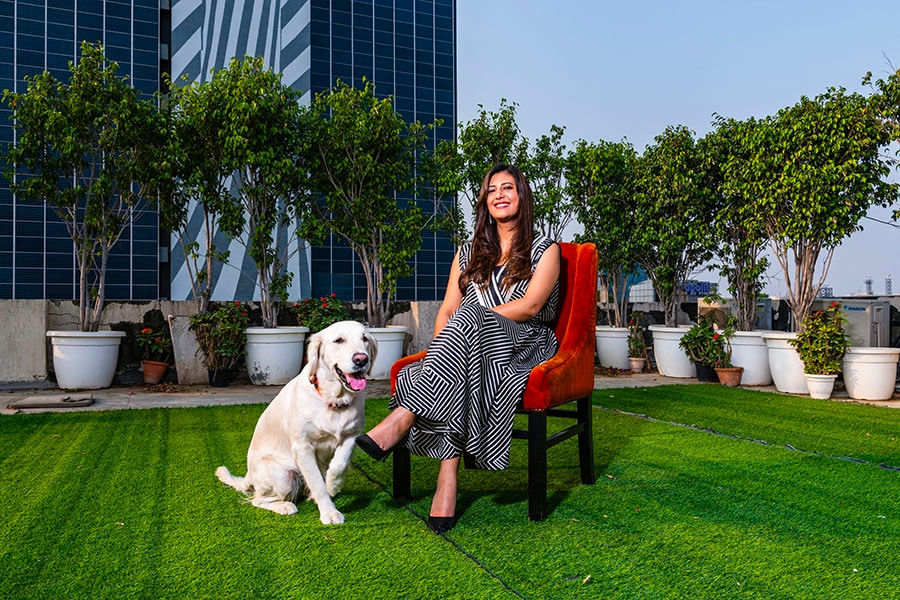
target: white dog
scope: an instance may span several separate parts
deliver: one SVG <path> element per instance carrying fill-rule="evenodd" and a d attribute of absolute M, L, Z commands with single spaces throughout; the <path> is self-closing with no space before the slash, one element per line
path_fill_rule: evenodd
<path fill-rule="evenodd" d="M 219 466 L 215 473 L 222 482 L 246 494 L 254 506 L 286 515 L 295 514 L 297 497 L 305 490 L 318 507 L 322 524 L 341 524 L 345 516 L 337 510 L 332 500 L 343 484 L 356 436 L 363 431 L 366 376 L 375 360 L 377 345 L 364 326 L 354 321 L 341 321 L 311 336 L 307 353 L 308 363 L 298 376 L 285 385 L 259 418 L 248 451 L 246 477 L 232 476 L 225 466 Z"/>

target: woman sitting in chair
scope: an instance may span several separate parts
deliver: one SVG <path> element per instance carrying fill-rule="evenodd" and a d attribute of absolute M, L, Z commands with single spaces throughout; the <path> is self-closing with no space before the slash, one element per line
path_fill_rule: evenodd
<path fill-rule="evenodd" d="M 514 414 L 532 368 L 555 355 L 559 344 L 551 327 L 557 311 L 559 293 L 560 249 L 549 237 L 534 233 L 532 196 L 526 177 L 514 166 L 496 165 L 485 176 L 475 209 L 475 230 L 473 240 L 462 245 L 453 262 L 445 296 L 436 318 L 433 340 L 424 359 L 401 370 L 390 405 L 392 412 L 369 432 L 356 438 L 356 444 L 375 460 L 384 460 L 396 444 L 405 443 L 411 453 L 441 460 L 436 489 L 427 525 L 438 534 L 455 526 L 458 470 L 462 453 L 472 456 L 477 468 L 497 470 L 508 467 Z"/>

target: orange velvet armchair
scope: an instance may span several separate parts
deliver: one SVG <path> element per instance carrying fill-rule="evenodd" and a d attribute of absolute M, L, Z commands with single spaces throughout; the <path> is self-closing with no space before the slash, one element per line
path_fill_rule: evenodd
<path fill-rule="evenodd" d="M 528 441 L 528 504 L 529 520 L 542 521 L 548 516 L 547 493 L 547 449 L 577 434 L 581 481 L 586 484 L 594 484 L 595 476 L 593 457 L 591 400 L 594 384 L 594 365 L 598 255 L 594 244 L 560 243 L 562 261 L 560 277 L 561 305 L 554 331 L 560 343 L 556 356 L 532 369 L 518 412 L 527 415 L 527 429 L 514 429 L 512 437 Z M 394 497 L 401 500 L 410 499 L 410 453 L 404 446 L 398 445 L 393 452 Z M 398 360 L 391 368 L 391 389 L 393 393 L 399 371 L 407 365 L 423 359 L 425 351 Z M 572 424 L 552 435 L 547 435 L 547 417 L 560 417 L 575 420 Z M 556 408 L 570 402 L 576 402 L 576 409 Z"/>

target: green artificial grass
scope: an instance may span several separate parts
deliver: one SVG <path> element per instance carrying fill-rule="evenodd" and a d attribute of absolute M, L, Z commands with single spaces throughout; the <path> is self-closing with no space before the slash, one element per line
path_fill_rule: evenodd
<path fill-rule="evenodd" d="M 461 471 L 460 522 L 444 539 L 429 532 L 420 517 L 427 514 L 437 466 L 434 461 L 413 457 L 413 501 L 405 508 L 390 498 L 391 462 L 377 463 L 358 452 L 337 505 L 347 518 L 343 526 L 321 526 L 315 506 L 303 503 L 297 516 L 284 517 L 252 507 L 214 478 L 215 467 L 222 464 L 243 475 L 247 445 L 263 406 L 141 410 L 5 416 L 0 419 L 0 488 L 7 506 L 0 530 L 0 598 L 900 598 L 900 573 L 895 565 L 900 547 L 900 473 L 876 465 L 899 464 L 889 433 L 900 430 L 900 412 L 713 386 L 689 386 L 597 391 L 594 421 L 597 483 L 580 485 L 574 440 L 552 448 L 549 455 L 550 517 L 540 524 L 527 521 L 525 444 L 514 440 L 510 468 L 501 472 Z M 367 416 L 371 424 L 387 414 L 385 399 L 368 402 Z"/>
<path fill-rule="evenodd" d="M 594 392 L 594 405 L 627 412 L 643 414 L 660 420 L 688 425 L 781 446 L 789 445 L 799 450 L 877 463 L 900 468 L 900 413 L 891 408 L 868 405 L 848 406 L 842 402 L 817 400 L 808 397 L 733 388 L 717 385 L 677 385 L 649 388 L 613 389 Z"/>

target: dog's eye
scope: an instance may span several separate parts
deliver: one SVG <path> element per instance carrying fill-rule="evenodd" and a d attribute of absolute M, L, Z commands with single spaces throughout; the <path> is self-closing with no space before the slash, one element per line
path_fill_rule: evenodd
<path fill-rule="evenodd" d="M 342 344 L 345 342 L 344 338 L 338 337 L 339 338 L 336 338 L 332 341 L 336 344 Z"/>

